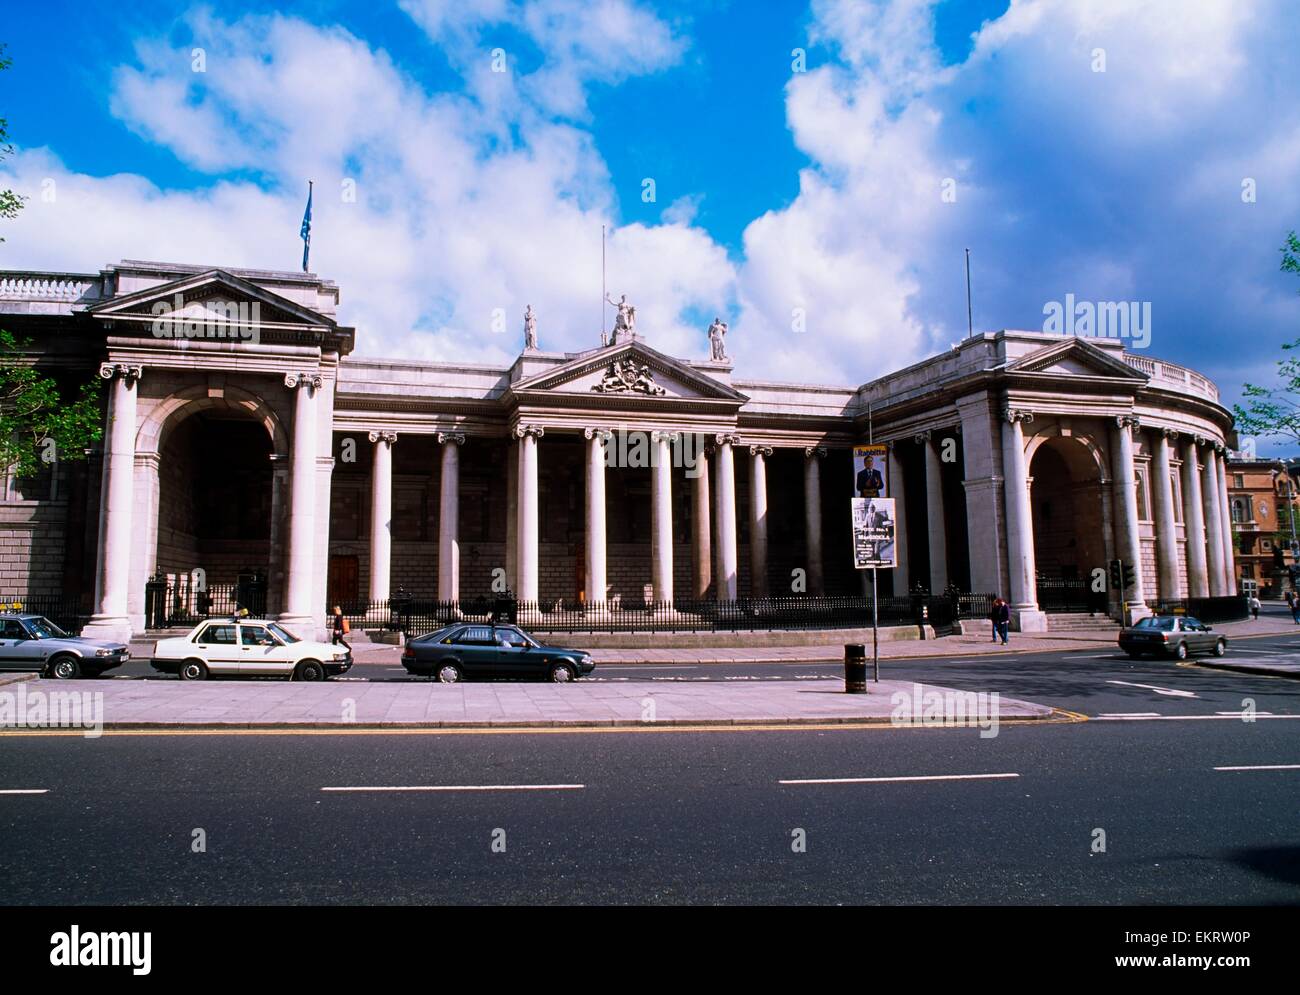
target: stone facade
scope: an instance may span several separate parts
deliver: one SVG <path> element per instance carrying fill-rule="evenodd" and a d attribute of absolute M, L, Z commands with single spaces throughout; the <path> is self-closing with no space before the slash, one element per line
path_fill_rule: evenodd
<path fill-rule="evenodd" d="M 72 383 L 98 376 L 105 380 L 105 437 L 86 463 L 56 468 L 45 481 L 9 482 L 0 509 L 0 590 L 13 596 L 80 592 L 96 633 L 120 636 L 145 627 L 145 589 L 150 576 L 177 583 L 199 571 L 211 586 L 264 577 L 268 611 L 305 630 L 319 630 L 326 603 L 381 601 L 398 594 L 454 601 L 509 589 L 522 599 L 682 603 L 697 599 L 862 593 L 863 577 L 852 568 L 848 501 L 853 489 L 852 446 L 868 439 L 889 444 L 890 493 L 900 499 L 899 566 L 881 577 L 882 593 L 949 587 L 1008 596 L 1021 629 L 1042 628 L 1056 592 L 1092 583 L 1116 557 L 1139 567 L 1135 588 L 1109 594 L 1112 607 L 1234 591 L 1233 531 L 1222 456 L 1233 426 L 1213 384 L 1194 370 L 1123 351 L 1121 343 L 1008 331 L 975 335 L 943 354 L 858 387 L 793 384 L 735 377 L 732 359 L 675 359 L 653 349 L 653 330 L 574 354 L 529 347 L 508 367 L 353 357 L 355 330 L 337 324 L 338 288 L 316 276 L 125 261 L 95 274 L 0 272 L 0 317 L 34 346 L 28 359 Z"/>

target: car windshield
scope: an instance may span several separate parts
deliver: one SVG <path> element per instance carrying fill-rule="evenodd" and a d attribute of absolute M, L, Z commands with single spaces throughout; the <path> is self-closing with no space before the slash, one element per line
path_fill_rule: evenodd
<path fill-rule="evenodd" d="M 1176 620 L 1171 617 L 1155 617 L 1154 616 L 1141 619 L 1137 622 L 1135 627 L 1141 629 L 1152 629 L 1160 631 L 1174 631 Z"/>
<path fill-rule="evenodd" d="M 50 639 L 69 638 L 67 633 L 59 627 L 44 617 L 28 618 L 25 623 L 33 636 L 38 639 Z"/>
<path fill-rule="evenodd" d="M 291 644 L 300 641 L 297 637 L 281 626 L 277 623 L 268 623 L 268 628 L 276 635 L 287 644 Z"/>

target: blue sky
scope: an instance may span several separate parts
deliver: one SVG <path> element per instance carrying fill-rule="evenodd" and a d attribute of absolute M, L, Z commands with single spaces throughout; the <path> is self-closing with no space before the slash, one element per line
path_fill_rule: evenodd
<path fill-rule="evenodd" d="M 958 2 L 835 0 L 462 0 L 216 4 L 54 2 L 11 10 L 2 36 L 16 65 L 0 79 L 0 105 L 17 148 L 0 180 L 33 198 L 0 247 L 0 267 L 92 270 L 124 256 L 294 269 L 306 179 L 317 181 L 312 268 L 341 284 L 345 319 L 359 326 L 359 351 L 478 361 L 513 356 L 525 303 L 537 308 L 542 347 L 573 350 L 594 344 L 599 328 L 600 224 L 609 224 L 609 289 L 630 295 L 651 343 L 679 355 L 704 354 L 708 320 L 724 315 L 739 375 L 852 384 L 913 361 L 965 336 L 963 248 L 972 247 L 976 329 L 1040 327 L 1050 301 L 1149 301 L 1154 318 L 1149 353 L 1200 368 L 1219 381 L 1230 403 L 1243 379 L 1267 379 L 1282 342 L 1300 335 L 1297 281 L 1278 272 L 1278 245 L 1300 215 L 1300 111 L 1293 97 L 1300 19 L 1284 2 L 1061 0 Z M 793 71 L 792 49 L 806 51 L 804 71 Z M 193 72 L 194 47 L 204 49 L 204 72 Z M 491 71 L 498 48 L 506 71 Z"/>

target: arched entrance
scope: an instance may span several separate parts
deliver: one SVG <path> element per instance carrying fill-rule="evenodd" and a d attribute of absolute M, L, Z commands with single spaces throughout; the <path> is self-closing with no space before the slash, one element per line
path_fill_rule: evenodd
<path fill-rule="evenodd" d="M 230 388 L 220 393 L 188 391 L 160 401 L 143 423 L 137 437 L 136 482 L 139 531 L 133 562 L 133 598 L 137 597 L 144 629 L 191 625 L 201 618 L 227 614 L 241 607 L 260 615 L 279 611 L 283 569 L 282 534 L 287 442 L 278 417 L 256 396 Z"/>
<path fill-rule="evenodd" d="M 1095 447 L 1078 436 L 1051 436 L 1039 442 L 1032 452 L 1030 466 L 1037 600 L 1043 611 L 1105 611 L 1107 602 L 1105 588 L 1094 590 L 1095 570 L 1105 568 L 1108 554 L 1102 463 Z"/>

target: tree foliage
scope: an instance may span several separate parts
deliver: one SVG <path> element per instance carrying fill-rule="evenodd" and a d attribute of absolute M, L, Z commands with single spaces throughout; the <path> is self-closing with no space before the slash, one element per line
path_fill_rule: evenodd
<path fill-rule="evenodd" d="M 1248 383 L 1243 386 L 1244 405 L 1233 405 L 1238 431 L 1250 435 L 1284 437 L 1300 443 L 1300 337 L 1282 345 L 1283 350 L 1292 354 L 1278 361 L 1278 384 L 1270 387 Z M 1280 269 L 1284 272 L 1300 275 L 1300 239 L 1295 231 L 1290 231 L 1281 249 L 1282 259 Z"/>
<path fill-rule="evenodd" d="M 0 190 L 0 219 L 14 219 L 22 207 L 24 198 L 10 189 Z M 13 153 L 13 147 L 9 142 L 7 118 L 0 117 L 0 162 Z M 5 53 L 5 46 L 0 43 L 0 72 L 10 68 L 12 61 Z M 0 236 L 0 243 L 5 240 Z"/>
<path fill-rule="evenodd" d="M 0 467 L 8 467 L 20 477 L 35 477 L 42 468 L 51 466 L 57 461 L 74 461 L 84 458 L 86 449 L 102 438 L 101 380 L 97 378 L 82 385 L 74 398 L 65 400 L 57 382 L 26 361 L 31 343 L 17 339 L 8 331 L 0 330 Z"/>

